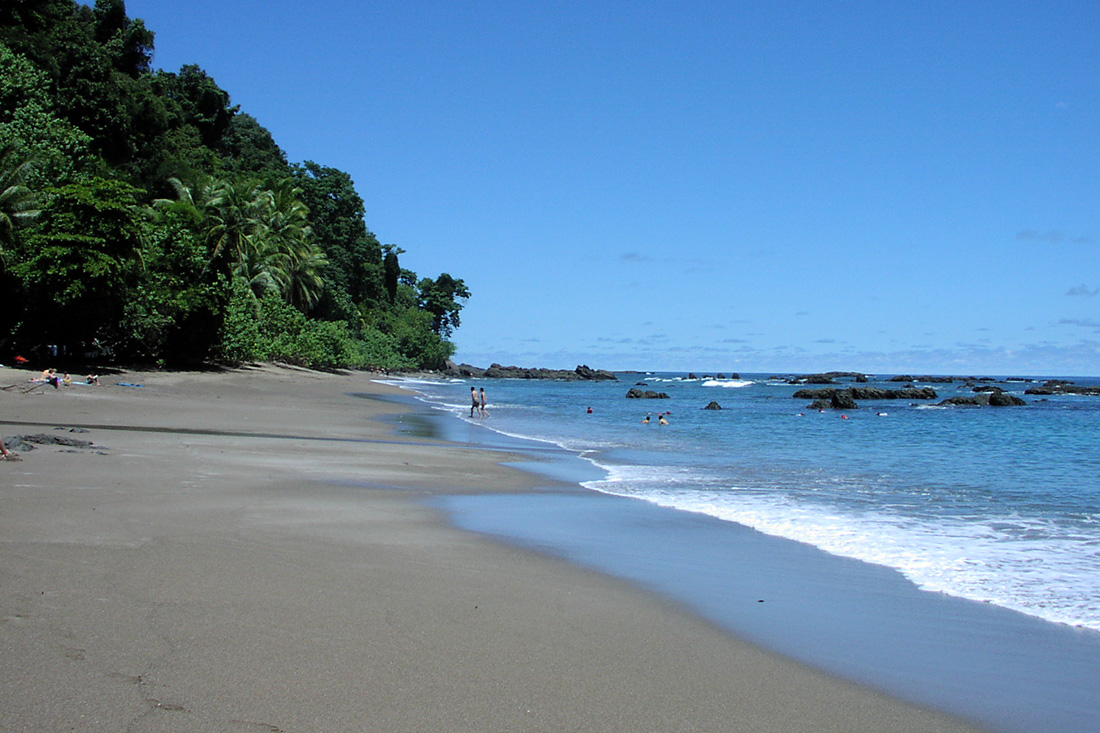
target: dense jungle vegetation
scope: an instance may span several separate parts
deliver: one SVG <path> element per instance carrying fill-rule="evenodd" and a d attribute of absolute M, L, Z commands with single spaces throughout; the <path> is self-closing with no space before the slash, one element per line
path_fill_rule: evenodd
<path fill-rule="evenodd" d="M 153 70 L 154 33 L 139 19 L 127 18 L 124 0 L 96 0 L 93 7 L 70 0 L 5 0 L 0 7 L 0 356 L 61 354 L 177 366 L 207 361 L 279 360 L 314 367 L 436 368 L 454 353 L 450 339 L 469 291 L 462 280 L 446 274 L 422 279 L 399 265 L 400 247 L 381 244 L 365 224 L 365 206 L 347 172 L 312 162 L 290 163 L 268 130 L 230 101 L 230 95 L 196 64 L 171 72 Z"/>

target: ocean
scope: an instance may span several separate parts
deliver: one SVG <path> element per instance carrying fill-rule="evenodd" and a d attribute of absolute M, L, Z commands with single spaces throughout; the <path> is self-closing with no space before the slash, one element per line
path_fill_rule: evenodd
<path fill-rule="evenodd" d="M 436 414 L 448 438 L 531 453 L 535 469 L 580 485 L 587 493 L 630 500 L 599 504 L 574 497 L 454 500 L 447 507 L 459 523 L 636 580 L 670 595 L 765 646 L 896 693 L 910 692 L 921 674 L 940 678 L 941 692 L 908 697 L 1008 730 L 1097 730 L 1100 724 L 1100 396 L 1023 394 L 1047 378 L 997 379 L 992 383 L 1029 404 L 1009 407 L 936 406 L 948 397 L 974 396 L 975 382 L 911 383 L 936 390 L 937 399 L 860 401 L 858 409 L 817 411 L 793 394 L 799 389 L 823 387 L 788 383 L 789 375 L 744 374 L 731 378 L 664 373 L 628 373 L 615 382 L 568 382 L 521 380 L 399 380 Z M 914 671 L 882 670 L 875 653 L 853 654 L 861 630 L 831 633 L 838 641 L 799 639 L 820 629 L 752 621 L 760 611 L 737 613 L 722 586 L 752 587 L 757 594 L 811 593 L 823 599 L 832 589 L 809 591 L 803 577 L 796 591 L 777 586 L 775 567 L 761 580 L 759 571 L 777 555 L 808 552 L 818 576 L 833 562 L 838 571 L 878 573 L 892 600 L 903 596 L 918 604 L 886 609 L 871 597 L 880 615 L 967 614 L 967 627 L 995 618 L 1001 647 L 1034 638 L 1038 656 L 1016 655 L 1024 667 L 1048 669 L 1043 681 L 1021 685 L 1050 703 L 1030 718 L 1010 711 L 1021 703 L 1016 685 L 1002 685 L 975 707 L 974 669 L 959 669 L 964 688 L 944 682 L 944 667 L 919 639 L 907 656 Z M 751 568 L 706 557 L 747 530 L 767 552 Z M 835 580 L 847 596 L 831 613 L 852 620 L 851 599 L 868 582 Z M 486 388 L 489 417 L 469 417 L 469 387 Z M 979 662 L 995 688 L 1006 673 L 998 654 Z M 837 385 L 897 389 L 905 385 L 873 377 L 867 385 L 840 378 Z M 669 399 L 627 399 L 628 388 L 667 392 Z M 615 534 L 608 529 L 628 516 L 641 530 Z M 1060 702 L 1050 698 L 1076 686 L 1080 693 Z M 646 538 L 639 550 L 623 550 L 635 535 Z M 1100 379 L 1069 378 L 1080 386 L 1097 386 Z M 663 530 L 676 535 L 654 552 Z M 611 544 L 627 560 L 609 561 Z M 989 651 L 975 642 L 974 659 Z M 751 555 L 739 544 L 737 558 Z"/>

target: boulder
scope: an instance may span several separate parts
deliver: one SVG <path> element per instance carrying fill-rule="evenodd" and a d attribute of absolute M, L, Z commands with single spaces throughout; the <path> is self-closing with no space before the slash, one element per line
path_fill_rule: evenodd
<path fill-rule="evenodd" d="M 858 405 L 852 395 L 852 390 L 843 390 L 835 393 L 830 400 L 831 407 L 834 409 L 844 409 L 851 410 L 858 409 Z"/>
<path fill-rule="evenodd" d="M 704 409 L 709 410 L 721 410 L 722 408 L 720 404 L 715 401 L 711 401 Z"/>
<path fill-rule="evenodd" d="M 895 389 L 882 389 L 874 387 L 850 387 L 842 390 L 834 388 L 816 389 L 804 389 L 796 391 L 792 397 L 799 399 L 822 399 L 833 400 L 835 395 L 843 392 L 848 394 L 852 400 L 872 401 L 879 400 L 904 399 L 936 399 L 938 395 L 932 387 Z"/>
<path fill-rule="evenodd" d="M 1027 404 L 1023 399 L 1007 393 L 1001 392 L 996 392 L 989 395 L 988 405 L 996 407 L 1011 406 L 1023 406 Z"/>
<path fill-rule="evenodd" d="M 643 390 L 637 387 L 631 387 L 626 396 L 627 398 L 638 399 L 669 399 L 669 395 L 663 392 L 657 392 L 650 390 Z"/>

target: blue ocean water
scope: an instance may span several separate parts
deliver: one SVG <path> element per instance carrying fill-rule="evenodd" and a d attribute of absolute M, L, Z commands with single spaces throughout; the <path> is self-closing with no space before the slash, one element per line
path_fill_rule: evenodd
<path fill-rule="evenodd" d="M 733 379 L 689 378 L 682 374 L 621 374 L 618 382 L 564 382 L 517 380 L 402 380 L 433 408 L 505 435 L 542 442 L 579 455 L 599 469 L 581 484 L 589 489 L 742 524 L 765 533 L 806 543 L 830 553 L 896 569 L 919 588 L 992 604 L 1047 620 L 1100 632 L 1100 396 L 1024 396 L 1024 389 L 1042 380 L 996 383 L 1029 403 L 1021 407 L 935 407 L 942 398 L 974 394 L 964 382 L 933 384 L 938 400 L 862 402 L 858 410 L 816 412 L 792 394 L 803 387 L 761 373 Z M 472 384 L 488 390 L 489 418 L 469 417 L 469 388 Z M 670 395 L 668 400 L 627 400 L 626 391 L 637 382 Z M 866 386 L 897 389 L 902 384 L 873 380 Z M 1068 378 L 1081 385 L 1100 385 L 1100 379 Z M 666 412 L 668 425 L 658 424 L 657 414 Z M 722 410 L 702 409 L 715 400 Z"/>

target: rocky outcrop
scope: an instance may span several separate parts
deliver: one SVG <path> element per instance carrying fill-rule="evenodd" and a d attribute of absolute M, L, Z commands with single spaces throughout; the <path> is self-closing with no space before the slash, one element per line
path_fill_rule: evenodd
<path fill-rule="evenodd" d="M 721 410 L 722 408 L 719 403 L 715 401 L 711 401 L 704 409 L 709 410 Z"/>
<path fill-rule="evenodd" d="M 799 399 L 821 399 L 832 400 L 838 393 L 846 393 L 853 400 L 873 401 L 878 400 L 909 399 L 928 400 L 937 398 L 937 394 L 932 387 L 895 389 L 884 389 L 873 387 L 851 387 L 843 389 L 830 388 L 820 389 L 804 389 L 796 391 L 792 397 Z"/>
<path fill-rule="evenodd" d="M 889 378 L 887 381 L 909 383 L 916 381 L 928 383 L 951 383 L 955 381 L 965 381 L 965 378 L 946 376 L 935 376 L 927 375 L 914 377 L 909 375 L 902 375 Z"/>
<path fill-rule="evenodd" d="M 1076 385 L 1075 383 L 1061 380 L 1049 380 L 1042 385 L 1025 390 L 1025 394 L 1032 395 L 1039 395 L 1043 396 L 1050 395 L 1069 394 L 1093 396 L 1100 396 L 1100 387 L 1089 387 Z"/>
<path fill-rule="evenodd" d="M 790 384 L 836 384 L 838 379 L 846 379 L 854 381 L 858 383 L 865 383 L 869 380 L 864 374 L 856 372 L 850 372 L 833 371 L 829 372 L 795 376 L 786 381 Z"/>
<path fill-rule="evenodd" d="M 808 409 L 858 409 L 857 400 L 869 401 L 903 399 L 927 400 L 937 398 L 934 388 L 909 388 L 893 390 L 870 387 L 850 387 L 843 389 L 832 388 L 799 390 L 792 396 L 797 399 L 809 399 L 814 400 Z"/>
<path fill-rule="evenodd" d="M 1023 406 L 1027 404 L 1025 400 L 1010 394 L 1002 392 L 996 392 L 989 395 L 988 404 L 993 407 L 1014 406 Z"/>
<path fill-rule="evenodd" d="M 1000 392 L 980 393 L 973 397 L 963 396 L 951 397 L 937 404 L 940 406 L 991 406 L 995 407 L 1016 406 L 1023 406 L 1027 404 L 1023 399 L 1002 391 Z"/>
<path fill-rule="evenodd" d="M 658 392 L 651 390 L 643 390 L 637 387 L 631 387 L 626 396 L 627 398 L 636 399 L 669 399 L 669 394 L 662 392 Z"/>
<path fill-rule="evenodd" d="M 616 375 L 609 371 L 593 369 L 586 365 L 578 365 L 573 371 L 511 366 L 503 366 L 497 363 L 492 364 L 488 369 L 481 369 L 467 364 L 457 365 L 449 362 L 443 371 L 444 375 L 469 378 L 488 379 L 510 378 L 515 379 L 538 379 L 572 381 L 588 381 L 617 380 Z"/>

